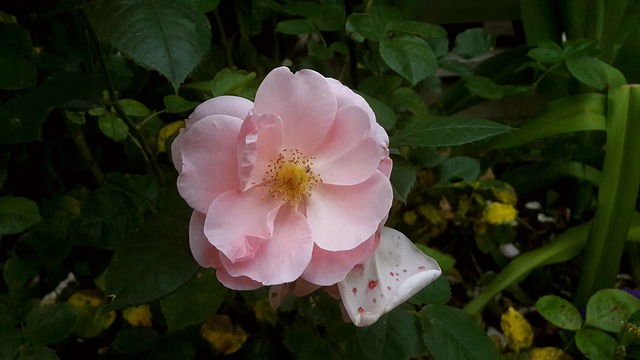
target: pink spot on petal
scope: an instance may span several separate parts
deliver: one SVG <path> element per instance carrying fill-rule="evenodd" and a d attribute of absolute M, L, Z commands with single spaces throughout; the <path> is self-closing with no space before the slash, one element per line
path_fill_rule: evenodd
<path fill-rule="evenodd" d="M 377 301 L 378 300 L 374 298 L 373 301 L 373 303 L 376 303 Z"/>
<path fill-rule="evenodd" d="M 360 308 L 359 306 L 358 311 L 360 313 L 364 312 L 364 310 L 361 306 Z"/>
<path fill-rule="evenodd" d="M 420 270 L 424 270 L 427 268 L 424 266 L 419 266 L 418 269 Z"/>
<path fill-rule="evenodd" d="M 378 281 L 374 280 L 370 280 L 368 284 L 368 287 L 369 289 L 373 289 L 378 285 Z"/>
<path fill-rule="evenodd" d="M 395 273 L 396 276 L 399 276 L 399 273 Z"/>
<path fill-rule="evenodd" d="M 405 273 L 407 272 L 407 269 L 405 269 L 401 270 Z"/>
<path fill-rule="evenodd" d="M 391 290 L 392 288 L 389 286 L 387 286 L 387 290 Z"/>
<path fill-rule="evenodd" d="M 357 288 L 355 286 L 352 290 L 352 291 L 354 294 L 354 296 L 357 292 Z"/>
<path fill-rule="evenodd" d="M 394 276 L 394 273 L 392 272 L 390 272 L 390 276 Z"/>

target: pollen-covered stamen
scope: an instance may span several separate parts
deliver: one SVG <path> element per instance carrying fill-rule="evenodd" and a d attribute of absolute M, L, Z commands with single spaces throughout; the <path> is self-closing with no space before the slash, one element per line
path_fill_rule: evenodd
<path fill-rule="evenodd" d="M 272 196 L 295 205 L 304 198 L 311 195 L 311 191 L 317 184 L 322 182 L 321 178 L 313 170 L 313 158 L 304 156 L 298 149 L 284 149 L 275 160 L 271 160 L 271 164 L 268 165 L 268 169 L 263 180 L 265 185 L 270 187 L 270 192 Z"/>

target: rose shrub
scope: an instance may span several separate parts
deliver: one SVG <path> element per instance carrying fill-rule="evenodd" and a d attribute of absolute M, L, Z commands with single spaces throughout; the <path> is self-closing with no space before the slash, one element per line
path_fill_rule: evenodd
<path fill-rule="evenodd" d="M 257 91 L 254 102 L 236 96 L 220 96 L 207 101 L 196 108 L 172 144 L 172 159 L 179 173 L 177 184 L 180 194 L 194 210 L 190 223 L 189 238 L 193 255 L 201 266 L 217 268 L 217 278 L 227 287 L 240 290 L 255 289 L 264 285 L 283 285 L 299 280 L 312 289 L 351 280 L 339 287 L 346 311 L 357 325 L 367 325 L 358 316 L 367 311 L 362 296 L 357 296 L 357 282 L 365 281 L 361 294 L 374 288 L 397 291 L 400 280 L 411 285 L 400 292 L 402 302 L 440 274 L 437 264 L 414 247 L 406 237 L 382 229 L 394 196 L 389 179 L 392 167 L 388 149 L 389 139 L 383 128 L 376 123 L 374 113 L 364 99 L 339 82 L 311 70 L 300 70 L 294 74 L 284 66 L 269 72 Z M 402 257 L 375 254 L 379 244 L 394 236 L 398 239 L 380 247 L 390 254 L 400 252 Z M 365 298 L 376 306 L 374 310 L 378 313 L 385 300 L 370 296 Z M 380 269 L 393 276 L 383 280 Z M 353 296 L 344 296 L 345 285 Z M 417 271 L 407 272 L 409 264 Z M 388 293 L 387 301 L 396 297 Z M 400 259 L 408 264 L 398 264 Z"/>

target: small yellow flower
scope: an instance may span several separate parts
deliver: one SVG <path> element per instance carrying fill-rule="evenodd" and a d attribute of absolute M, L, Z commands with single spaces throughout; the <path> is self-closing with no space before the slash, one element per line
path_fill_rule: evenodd
<path fill-rule="evenodd" d="M 501 317 L 501 327 L 506 339 L 507 346 L 511 349 L 516 352 L 530 347 L 533 341 L 534 334 L 531 326 L 524 316 L 517 311 L 512 307 L 509 308 Z"/>
<path fill-rule="evenodd" d="M 126 308 L 122 312 L 124 319 L 132 326 L 139 326 L 150 327 L 152 326 L 150 309 L 148 304 L 143 304 L 143 305 Z"/>
<path fill-rule="evenodd" d="M 262 299 L 257 301 L 253 308 L 255 316 L 258 321 L 265 322 L 269 324 L 274 325 L 277 323 L 278 317 L 276 310 L 274 310 L 267 299 Z"/>
<path fill-rule="evenodd" d="M 545 347 L 543 348 L 537 348 L 532 350 L 530 354 L 530 359 L 533 360 L 573 360 L 573 358 L 562 350 L 558 348 L 552 347 Z"/>
<path fill-rule="evenodd" d="M 497 225 L 507 223 L 513 221 L 516 217 L 518 213 L 516 209 L 511 205 L 501 203 L 497 202 L 493 202 L 486 207 L 483 212 L 482 219 L 488 223 Z"/>
<path fill-rule="evenodd" d="M 225 355 L 231 354 L 239 350 L 245 342 L 247 338 L 247 335 L 243 329 L 238 325 L 233 325 L 229 317 L 225 315 L 212 315 L 201 327 L 201 334 L 211 345 L 215 349 Z"/>

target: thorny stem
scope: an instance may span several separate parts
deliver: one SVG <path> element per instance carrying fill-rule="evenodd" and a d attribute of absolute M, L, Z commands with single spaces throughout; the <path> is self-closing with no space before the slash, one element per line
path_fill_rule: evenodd
<path fill-rule="evenodd" d="M 224 48 L 226 61 L 229 67 L 234 67 L 234 63 L 233 58 L 231 52 L 231 46 L 227 38 L 221 18 L 218 10 L 217 9 L 214 11 L 214 15 L 217 27 L 220 34 L 221 40 Z"/>
<path fill-rule="evenodd" d="M 135 123 L 126 113 L 119 103 L 118 95 L 106 65 L 105 59 L 103 54 L 99 47 L 99 42 L 95 33 L 89 24 L 86 13 L 82 11 L 82 18 L 88 33 L 92 47 L 97 56 L 106 84 L 110 102 L 109 105 L 113 106 L 119 116 L 126 124 L 131 135 L 138 143 L 145 157 L 149 163 L 159 182 L 160 187 L 165 187 L 165 181 L 161 170 L 143 135 Z"/>

